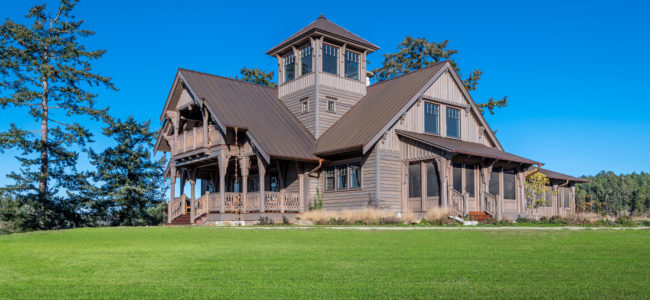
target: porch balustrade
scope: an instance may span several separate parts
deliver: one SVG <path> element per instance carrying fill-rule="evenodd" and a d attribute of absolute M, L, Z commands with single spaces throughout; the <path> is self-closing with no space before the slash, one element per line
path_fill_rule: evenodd
<path fill-rule="evenodd" d="M 224 195 L 224 207 L 226 213 L 256 213 L 260 211 L 260 203 L 259 192 L 250 192 L 246 194 L 246 199 L 244 202 L 244 193 L 225 192 Z M 278 212 L 299 212 L 300 202 L 298 193 L 295 193 L 265 192 L 265 212 L 277 213 Z M 208 192 L 194 202 L 196 214 L 195 219 L 209 213 L 218 213 L 220 210 L 219 202 L 220 196 L 219 192 L 212 193 Z M 177 214 L 172 217 L 174 218 L 183 213 L 183 209 L 179 208 Z M 177 205 L 175 199 L 171 205 Z M 179 200 L 179 203 L 183 202 Z"/>
<path fill-rule="evenodd" d="M 454 189 L 452 189 L 454 188 L 450 186 L 448 187 L 449 191 L 448 193 L 449 197 L 449 206 L 448 204 L 449 213 L 454 216 L 463 216 L 465 213 L 465 203 L 463 195 L 459 192 Z"/>
<path fill-rule="evenodd" d="M 181 215 L 185 214 L 187 210 L 186 201 L 186 197 L 187 196 L 183 195 L 180 197 L 175 198 L 169 203 L 170 209 L 170 215 L 172 220 L 176 218 Z"/>
<path fill-rule="evenodd" d="M 204 132 L 202 127 L 196 127 L 192 129 L 178 134 L 178 139 L 176 145 L 176 154 L 184 153 L 200 149 L 204 147 L 204 139 L 206 139 Z M 209 142 L 205 144 L 210 144 L 215 143 L 218 139 L 218 135 L 216 130 L 210 126 L 208 130 L 207 142 Z"/>
<path fill-rule="evenodd" d="M 491 215 L 491 216 L 496 217 L 497 205 L 497 197 L 487 192 L 485 192 L 485 211 Z"/>

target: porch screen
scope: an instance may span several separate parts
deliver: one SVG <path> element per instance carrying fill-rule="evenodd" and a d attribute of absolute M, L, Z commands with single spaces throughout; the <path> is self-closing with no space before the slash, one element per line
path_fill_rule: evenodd
<path fill-rule="evenodd" d="M 414 198 L 421 197 L 421 166 L 420 162 L 409 163 L 409 170 L 408 174 L 409 178 L 409 197 Z"/>
<path fill-rule="evenodd" d="M 465 190 L 469 195 L 469 197 L 475 197 L 475 171 L 474 166 L 470 165 L 469 165 L 467 166 L 466 167 L 466 174 L 465 179 L 466 177 L 465 184 Z"/>
<path fill-rule="evenodd" d="M 563 191 L 564 207 L 569 208 L 570 206 L 570 188 L 563 187 Z"/>
<path fill-rule="evenodd" d="M 499 173 L 500 175 L 499 169 L 494 168 L 491 173 L 490 177 L 489 186 L 489 193 L 496 196 L 499 194 L 499 184 L 500 186 L 499 177 Z"/>
<path fill-rule="evenodd" d="M 455 190 L 462 193 L 462 173 L 463 169 L 462 168 L 462 164 L 453 163 L 453 186 L 454 190 Z"/>
<path fill-rule="evenodd" d="M 435 162 L 431 162 L 426 164 L 427 168 L 426 170 L 427 172 L 427 196 L 430 197 L 435 197 L 440 195 L 440 190 L 439 181 L 438 170 L 437 166 Z"/>
<path fill-rule="evenodd" d="M 515 172 L 512 170 L 504 170 L 504 176 L 503 174 L 504 180 L 504 199 L 512 199 L 512 200 L 516 199 L 516 191 L 515 176 Z"/>

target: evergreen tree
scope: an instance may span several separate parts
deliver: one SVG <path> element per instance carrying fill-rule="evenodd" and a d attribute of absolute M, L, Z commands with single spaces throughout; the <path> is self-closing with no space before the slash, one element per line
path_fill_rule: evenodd
<path fill-rule="evenodd" d="M 372 78 L 375 82 L 385 80 L 417 70 L 445 60 L 449 60 L 460 76 L 460 69 L 452 57 L 459 52 L 456 50 L 446 49 L 448 42 L 447 40 L 440 43 L 430 42 L 423 38 L 414 38 L 407 36 L 397 47 L 398 52 L 394 53 L 384 54 L 384 60 L 381 67 L 376 69 L 372 70 L 374 74 Z M 491 97 L 487 102 L 477 104 L 482 113 L 486 109 L 493 115 L 495 109 L 507 106 L 507 95 L 498 101 Z M 463 79 L 463 83 L 469 92 L 476 89 L 483 73 L 478 69 L 474 69 L 467 78 Z"/>
<path fill-rule="evenodd" d="M 274 71 L 266 72 L 263 70 L 256 68 L 251 69 L 244 67 L 240 71 L 240 75 L 243 77 L 236 77 L 236 79 L 244 81 L 263 85 L 272 87 L 276 87 L 278 85 L 273 81 L 274 77 Z"/>
<path fill-rule="evenodd" d="M 149 121 L 142 123 L 137 122 L 132 116 L 125 121 L 111 121 L 110 126 L 104 129 L 104 134 L 114 140 L 115 144 L 100 153 L 90 152 L 91 163 L 98 169 L 94 174 L 93 179 L 98 186 L 96 189 L 87 189 L 89 195 L 83 198 L 88 201 L 86 206 L 91 218 L 95 220 L 95 225 L 154 225 L 163 222 L 166 186 L 162 178 L 166 161 L 164 157 L 156 161 L 152 156 L 153 148 L 157 133 L 149 130 Z"/>
<path fill-rule="evenodd" d="M 48 13 L 45 4 L 34 6 L 26 16 L 33 21 L 30 26 L 18 24 L 8 19 L 0 27 L 0 108 L 13 107 L 26 110 L 31 118 L 41 126 L 39 131 L 28 131 L 11 123 L 8 131 L 0 132 L 0 150 L 16 149 L 22 152 L 18 159 L 22 166 L 19 172 L 13 172 L 8 175 L 15 183 L 3 189 L 15 195 L 17 200 L 34 207 L 38 220 L 37 229 L 74 226 L 64 219 L 75 213 L 74 204 L 67 203 L 60 189 L 74 175 L 78 153 L 72 150 L 72 146 L 84 147 L 91 139 L 91 133 L 75 121 L 77 116 L 102 121 L 106 116 L 106 109 L 95 109 L 94 104 L 95 94 L 89 90 L 99 85 L 115 90 L 110 78 L 99 75 L 92 70 L 92 62 L 104 56 L 105 50 L 87 50 L 80 40 L 95 33 L 82 28 L 83 21 L 76 19 L 71 12 L 79 0 L 62 0 L 54 16 Z"/>

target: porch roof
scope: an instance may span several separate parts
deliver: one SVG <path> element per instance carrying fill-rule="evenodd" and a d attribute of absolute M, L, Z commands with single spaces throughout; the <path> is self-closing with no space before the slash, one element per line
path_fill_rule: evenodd
<path fill-rule="evenodd" d="M 401 136 L 427 144 L 455 154 L 462 154 L 482 157 L 531 165 L 536 164 L 540 164 L 539 162 L 525 158 L 477 143 L 470 142 L 428 134 L 417 133 L 408 131 L 396 130 L 396 133 Z"/>
<path fill-rule="evenodd" d="M 581 178 L 575 177 L 561 173 L 553 171 L 543 168 L 542 167 L 539 171 L 551 179 L 566 180 L 575 182 L 586 183 L 590 182 L 590 180 L 588 180 Z"/>

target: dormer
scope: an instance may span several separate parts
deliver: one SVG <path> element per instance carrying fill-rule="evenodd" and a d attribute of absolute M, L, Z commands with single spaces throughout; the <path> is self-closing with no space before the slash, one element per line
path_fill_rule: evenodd
<path fill-rule="evenodd" d="M 367 82 L 366 71 L 366 59 L 367 55 L 379 49 L 377 46 L 331 22 L 321 15 L 318 19 L 270 50 L 266 53 L 278 59 L 278 97 L 313 135 L 316 139 L 362 98 L 366 95 Z"/>

